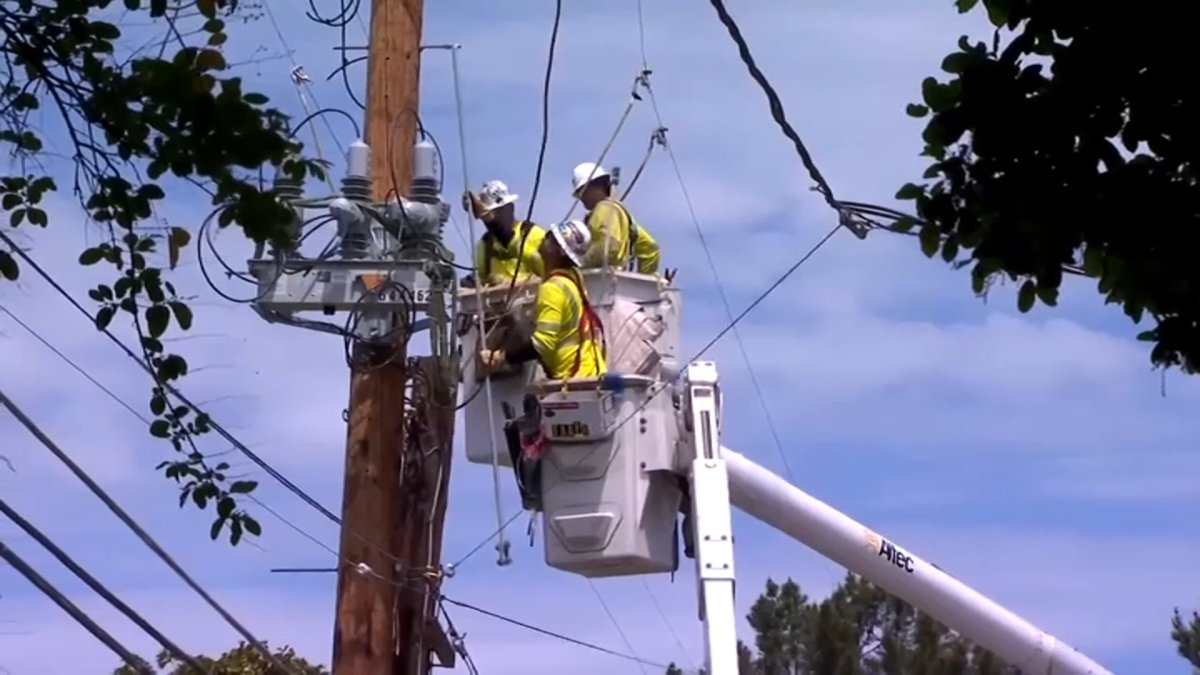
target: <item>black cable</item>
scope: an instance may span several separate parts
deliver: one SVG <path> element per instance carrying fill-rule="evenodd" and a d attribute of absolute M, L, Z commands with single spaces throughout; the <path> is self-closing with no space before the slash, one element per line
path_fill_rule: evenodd
<path fill-rule="evenodd" d="M 840 210 L 831 188 L 819 170 L 801 138 L 789 122 L 778 94 L 758 67 L 738 26 L 726 9 L 722 0 L 709 0 L 712 6 L 738 48 L 739 55 L 751 76 L 763 91 L 768 100 L 772 117 L 782 131 L 792 142 L 801 160 L 826 202 L 835 210 Z"/>
<path fill-rule="evenodd" d="M 339 114 L 349 120 L 355 133 L 355 138 L 362 138 L 361 129 L 356 119 L 345 110 L 338 108 L 327 107 L 315 111 L 304 118 L 289 132 L 288 137 L 293 138 L 309 123 L 313 120 L 327 114 Z"/>
<path fill-rule="evenodd" d="M 261 469 L 295 495 L 335 524 L 344 527 L 341 518 L 325 507 L 277 470 L 216 421 L 216 419 L 186 396 L 176 387 L 168 383 L 164 383 L 165 390 L 199 415 L 208 416 L 211 429 L 227 442 L 232 445 Z M 16 255 L 48 283 L 51 287 L 94 325 L 95 317 L 89 312 L 56 280 L 4 232 L 0 230 L 0 241 L 5 242 Z M 109 329 L 105 329 L 101 332 L 142 369 L 153 376 L 154 372 L 140 357 Z M 362 535 L 352 530 L 347 530 L 354 536 L 377 550 L 383 551 Z M 390 559 L 398 560 L 394 555 L 384 552 Z"/>
<path fill-rule="evenodd" d="M 562 0 L 555 0 L 555 10 L 544 77 L 542 97 L 542 132 L 534 181 L 532 186 L 526 220 L 531 222 L 540 185 L 548 141 L 550 118 L 549 108 L 550 98 L 550 90 L 555 59 L 556 47 L 562 11 Z"/>
<path fill-rule="evenodd" d="M 0 512 L 36 541 L 85 584 L 154 639 L 168 652 L 201 673 L 210 673 L 207 668 L 165 636 L 139 614 L 116 596 L 94 577 L 79 565 L 41 531 L 9 506 L 4 500 L 0 498 Z"/>
<path fill-rule="evenodd" d="M 540 185 L 548 142 L 550 119 L 549 105 L 550 101 L 550 90 L 555 59 L 556 47 L 562 12 L 562 0 L 556 0 L 554 17 L 549 45 L 542 92 L 542 130 L 536 170 L 525 221 L 532 224 L 534 209 Z M 518 254 L 508 291 L 510 298 L 519 276 L 526 243 L 532 227 L 525 227 L 522 233 L 517 247 Z M 478 284 L 483 285 L 487 280 L 477 280 Z"/>
<path fill-rule="evenodd" d="M 0 540 L 0 559 L 4 560 L 67 613 L 86 630 L 104 644 L 137 672 L 144 675 L 154 675 L 154 671 L 143 661 L 125 647 L 74 604 L 13 551 Z"/>
<path fill-rule="evenodd" d="M 667 665 L 654 662 L 578 639 L 574 638 L 515 619 L 463 602 L 454 600 L 442 594 L 442 601 L 537 633 L 602 653 L 641 664 L 666 669 Z"/>
<path fill-rule="evenodd" d="M 0 389 L 0 404 L 32 435 L 79 479 L 98 499 L 178 576 L 270 663 L 282 672 L 289 673 L 293 672 L 283 664 L 247 629 L 209 594 L 123 509 L 109 495 L 89 474 L 80 467 L 51 439 Z"/>

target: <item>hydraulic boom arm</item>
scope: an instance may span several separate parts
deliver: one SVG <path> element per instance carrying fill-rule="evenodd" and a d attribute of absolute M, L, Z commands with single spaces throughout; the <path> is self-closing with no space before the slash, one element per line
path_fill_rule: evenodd
<path fill-rule="evenodd" d="M 723 448 L 722 455 L 728 468 L 730 501 L 748 514 L 775 528 L 920 609 L 1026 673 L 1042 675 L 1111 675 L 1109 670 L 972 589 L 929 562 L 923 560 L 736 452 Z"/>
<path fill-rule="evenodd" d="M 692 533 L 694 537 L 701 617 L 705 624 L 707 672 L 713 675 L 737 675 L 736 638 L 736 612 L 733 602 L 733 552 L 730 511 L 731 504 L 858 574 L 923 611 L 1030 675 L 1112 675 L 1106 668 L 955 579 L 947 573 L 794 486 L 756 463 L 720 445 L 720 395 L 716 366 L 711 362 L 692 362 L 687 369 L 685 432 L 694 452 L 687 467 L 691 490 Z"/>

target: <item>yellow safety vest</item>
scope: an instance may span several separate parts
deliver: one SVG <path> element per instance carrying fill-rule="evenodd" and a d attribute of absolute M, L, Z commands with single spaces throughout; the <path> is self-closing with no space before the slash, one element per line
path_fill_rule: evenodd
<path fill-rule="evenodd" d="M 598 377 L 607 371 L 603 343 L 603 327 L 587 300 L 577 271 L 555 270 L 539 287 L 535 308 L 535 325 L 532 341 L 548 377 L 555 380 L 576 377 Z"/>
<path fill-rule="evenodd" d="M 649 232 L 638 224 L 624 205 L 617 200 L 609 198 L 598 203 L 588 215 L 587 223 L 592 236 L 592 243 L 585 260 L 585 267 L 602 267 L 608 265 L 624 269 L 628 268 L 643 274 L 654 274 L 658 268 L 661 254 L 659 245 Z M 608 241 L 608 253 L 606 261 L 604 251 L 606 237 Z"/>
<path fill-rule="evenodd" d="M 523 281 L 531 276 L 541 277 L 544 273 L 543 263 L 538 250 L 546 234 L 545 230 L 535 224 L 523 221 L 515 226 L 512 238 L 507 246 L 502 246 L 490 232 L 485 233 L 477 243 L 475 249 L 475 265 L 481 277 L 481 285 L 491 285 L 511 282 L 514 272 L 518 271 L 517 282 Z M 520 260 L 519 273 L 516 266 Z"/>

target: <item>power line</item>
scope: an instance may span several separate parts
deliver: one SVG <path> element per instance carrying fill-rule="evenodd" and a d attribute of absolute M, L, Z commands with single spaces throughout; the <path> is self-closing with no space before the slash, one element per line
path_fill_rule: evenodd
<path fill-rule="evenodd" d="M 647 675 L 644 662 L 637 654 L 621 625 L 591 578 L 586 578 L 587 582 L 600 604 L 606 614 L 615 628 L 626 649 L 637 659 L 639 668 L 644 675 Z"/>
<path fill-rule="evenodd" d="M 38 441 L 67 467 L 112 512 L 149 548 L 232 627 L 271 663 L 282 672 L 292 672 L 273 655 L 259 640 L 209 594 L 126 512 L 104 490 L 25 414 L 1 389 L 0 402 Z"/>
<path fill-rule="evenodd" d="M 279 483 L 311 507 L 355 537 L 395 562 L 402 562 L 399 558 L 383 549 L 354 530 L 345 527 L 341 519 L 281 473 L 220 424 L 213 416 L 190 399 L 177 387 L 167 382 L 162 382 L 168 392 L 197 413 L 208 418 L 211 429 Z M 4 232 L 0 230 L 0 241 L 5 242 L 16 255 L 40 276 L 61 296 L 94 325 L 96 318 L 35 260 Z M 154 377 L 154 371 L 129 347 L 108 328 L 104 328 L 101 332 L 144 371 Z"/>
<path fill-rule="evenodd" d="M 86 630 L 104 644 L 136 671 L 144 675 L 155 675 L 148 665 L 126 648 L 38 573 L 25 561 L 0 540 L 0 559 L 4 560 L 67 613 Z"/>
<path fill-rule="evenodd" d="M 189 654 L 184 651 L 147 621 L 77 563 L 42 532 L 9 506 L 4 500 L 0 498 L 0 512 L 36 541 L 49 552 L 65 567 L 136 625 L 152 637 L 167 651 L 200 672 L 204 673 L 211 672 Z"/>
<path fill-rule="evenodd" d="M 540 634 L 595 651 L 626 660 L 645 665 L 666 669 L 667 665 L 643 659 L 634 655 L 621 652 L 568 636 L 515 619 L 463 602 L 455 600 L 443 595 L 442 601 Z"/>
<path fill-rule="evenodd" d="M 710 3 L 736 45 L 741 59 L 752 77 L 767 97 L 772 117 L 785 136 L 791 140 L 799 157 L 828 205 L 840 214 L 843 209 L 833 195 L 833 191 L 815 163 L 803 141 L 787 119 L 786 114 L 778 94 L 757 65 L 737 24 L 726 9 L 723 0 L 710 0 Z"/>

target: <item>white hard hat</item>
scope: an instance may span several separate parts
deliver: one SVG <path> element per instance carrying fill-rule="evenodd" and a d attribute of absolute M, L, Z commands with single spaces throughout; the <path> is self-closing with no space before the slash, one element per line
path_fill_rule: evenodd
<path fill-rule="evenodd" d="M 508 186 L 503 182 L 498 180 L 493 180 L 484 184 L 479 195 L 481 203 L 486 213 L 519 200 L 519 196 L 515 194 L 510 193 Z"/>
<path fill-rule="evenodd" d="M 581 266 L 583 259 L 591 244 L 591 233 L 588 227 L 582 222 L 578 220 L 571 220 L 551 225 L 550 233 L 559 246 L 571 261 L 577 266 Z"/>
<path fill-rule="evenodd" d="M 578 165 L 573 169 L 572 188 L 572 192 L 577 192 L 582 188 L 592 181 L 601 178 L 611 176 L 601 165 L 590 162 L 586 162 Z"/>

